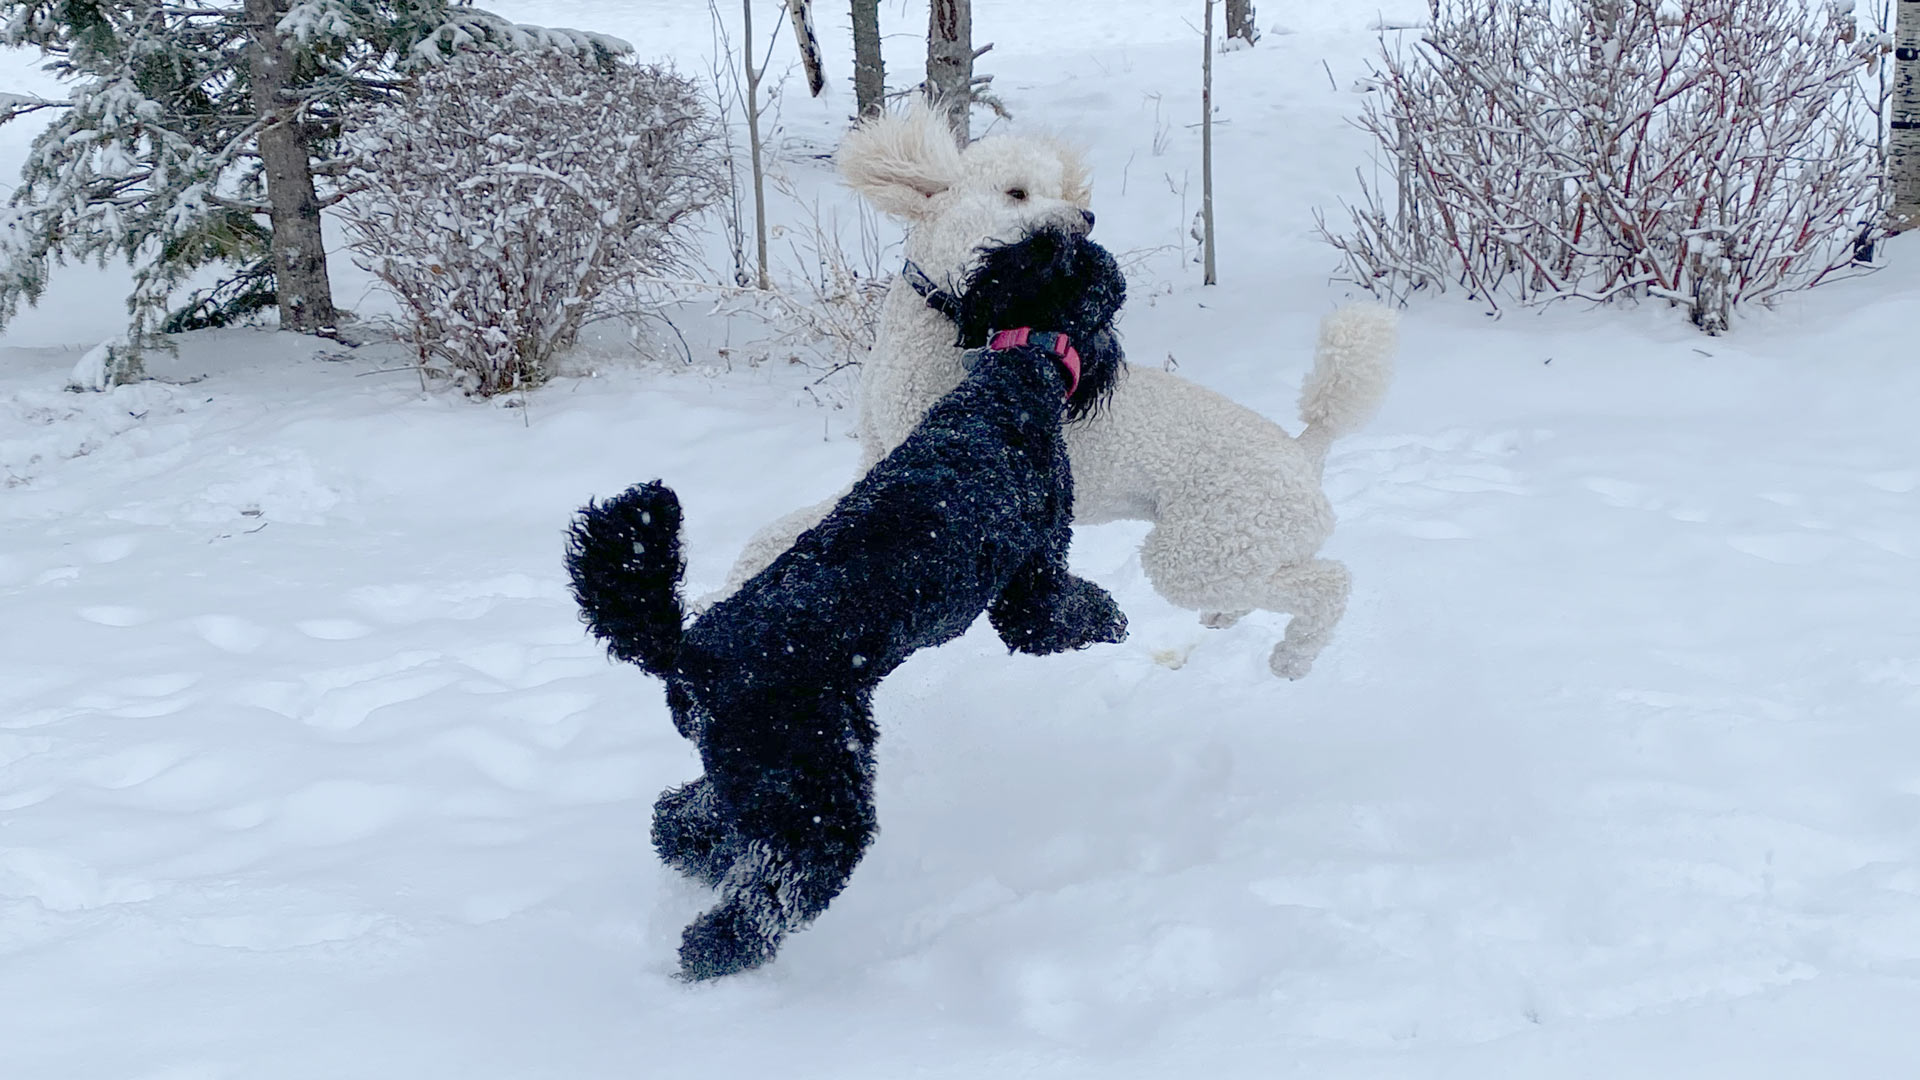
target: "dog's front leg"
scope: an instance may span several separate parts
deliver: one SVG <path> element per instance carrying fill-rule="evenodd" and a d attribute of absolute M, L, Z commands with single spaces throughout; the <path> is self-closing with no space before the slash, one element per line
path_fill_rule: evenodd
<path fill-rule="evenodd" d="M 988 609 L 991 623 L 1009 650 L 1041 655 L 1082 648 L 1098 643 L 1118 643 L 1126 639 L 1127 619 L 1109 593 L 1097 584 L 1035 560 L 1020 572 Z"/>
<path fill-rule="evenodd" d="M 1118 643 L 1126 639 L 1127 619 L 1106 589 L 1072 574 L 1068 569 L 1074 485 L 1063 442 L 1056 433 L 1047 481 L 1052 489 L 1042 543 L 988 607 L 989 620 L 1010 651 L 1041 655 L 1088 647 L 1097 643 Z"/>
<path fill-rule="evenodd" d="M 1119 643 L 1126 638 L 1127 619 L 1107 590 L 1068 571 L 1065 560 L 1071 529 L 1062 521 L 1043 550 L 1035 554 L 1015 575 L 989 607 L 989 620 L 1009 650 L 1041 655 L 1082 648 L 1098 643 Z"/>

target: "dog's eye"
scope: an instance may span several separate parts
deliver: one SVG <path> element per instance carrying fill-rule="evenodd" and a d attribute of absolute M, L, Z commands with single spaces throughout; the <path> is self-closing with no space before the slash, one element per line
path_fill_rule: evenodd
<path fill-rule="evenodd" d="M 1024 201 L 1028 199 L 1029 195 L 1028 191 L 1023 187 L 1014 187 L 1007 189 L 1006 194 L 1015 201 Z"/>

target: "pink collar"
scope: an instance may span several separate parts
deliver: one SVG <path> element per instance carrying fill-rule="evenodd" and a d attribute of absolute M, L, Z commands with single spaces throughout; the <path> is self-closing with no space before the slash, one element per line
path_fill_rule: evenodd
<path fill-rule="evenodd" d="M 1027 326 L 1014 329 L 997 331 L 992 334 L 986 347 L 993 350 L 1001 350 L 1028 345 L 1032 345 L 1051 351 L 1058 358 L 1068 374 L 1069 382 L 1066 397 L 1070 399 L 1079 382 L 1081 371 L 1080 357 L 1066 334 L 1056 332 L 1034 331 Z"/>

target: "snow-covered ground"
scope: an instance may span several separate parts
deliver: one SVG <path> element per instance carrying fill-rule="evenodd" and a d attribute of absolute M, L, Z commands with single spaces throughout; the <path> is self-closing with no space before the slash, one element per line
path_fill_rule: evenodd
<path fill-rule="evenodd" d="M 1327 480 L 1343 520 L 1330 552 L 1355 570 L 1354 607 L 1313 676 L 1289 685 L 1265 672 L 1276 617 L 1210 632 L 1151 593 L 1135 557 L 1140 525 L 1081 530 L 1076 568 L 1112 588 L 1133 620 L 1130 643 L 1054 659 L 1010 658 L 984 630 L 911 660 L 879 692 L 881 837 L 841 898 L 766 971 L 693 988 L 671 978 L 678 932 L 706 897 L 656 864 L 645 840 L 651 798 L 698 767 L 669 724 L 657 682 L 604 660 L 577 625 L 560 572 L 561 529 L 580 501 L 661 475 L 686 499 L 695 588 L 714 585 L 753 528 L 838 486 L 856 463 L 848 412 L 814 406 L 797 368 L 721 363 L 715 348 L 753 332 L 686 313 L 696 367 L 606 357 L 511 409 L 424 391 L 391 349 L 332 354 L 307 339 L 248 330 L 199 334 L 154 366 L 171 379 L 89 396 L 59 389 L 78 356 L 121 325 L 113 275 L 74 270 L 0 342 L 0 1076 L 8 1080 L 504 1080 L 685 1075 L 827 1077 L 1889 1078 L 1914 1075 L 1920 1056 L 1920 386 L 1910 326 L 1920 271 L 1901 246 L 1890 271 L 1809 294 L 1709 340 L 1663 309 L 1484 316 L 1456 296 L 1424 300 L 1407 314 L 1399 380 L 1380 419 L 1334 451 Z M 1310 215 L 1345 193 L 1365 147 L 1346 121 L 1377 5 L 1273 6 L 1259 47 L 1219 57 L 1221 286 L 1205 290 L 1178 250 L 1198 200 L 1195 3 L 975 1 L 976 34 L 1018 123 L 1071 131 L 1092 147 L 1101 238 L 1140 255 L 1125 331 L 1136 364 L 1166 364 L 1288 423 L 1317 317 L 1343 297 Z M 708 34 L 698 3 L 529 0 L 513 16 L 611 31 L 696 68 Z M 783 136 L 796 183 L 845 208 L 810 148 L 830 147 L 850 94 L 815 103 L 789 91 Z M 910 68 L 921 13 L 888 0 L 895 67 Z M 836 71 L 847 66 L 838 13 L 822 23 Z M 360 304 L 366 284 L 340 259 L 343 300 Z M 26 136 L 6 129 L 1 168 L 11 173 Z"/>

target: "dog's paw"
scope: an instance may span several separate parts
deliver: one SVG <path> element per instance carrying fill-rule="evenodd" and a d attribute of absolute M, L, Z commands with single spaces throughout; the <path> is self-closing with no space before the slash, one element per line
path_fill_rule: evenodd
<path fill-rule="evenodd" d="M 1299 680 L 1311 672 L 1314 656 L 1303 656 L 1292 651 L 1284 643 L 1275 647 L 1270 656 L 1270 668 L 1276 676 L 1290 680 Z"/>
<path fill-rule="evenodd" d="M 1100 643 L 1118 643 L 1126 640 L 1127 618 L 1108 592 L 1096 584 L 1077 577 L 1068 577 L 1058 591 L 1031 605 L 997 606 L 990 614 L 994 627 L 1011 650 L 1038 656 L 1088 647 Z"/>
<path fill-rule="evenodd" d="M 1201 613 L 1199 620 L 1202 626 L 1211 629 L 1225 629 L 1233 626 L 1248 614 L 1250 610 L 1238 610 L 1234 611 L 1213 611 Z"/>
<path fill-rule="evenodd" d="M 1098 643 L 1118 644 L 1126 640 L 1128 632 L 1127 618 L 1116 602 L 1106 590 L 1089 582 L 1082 582 L 1086 587 L 1076 606 L 1081 637 L 1071 648 L 1084 648 Z"/>
<path fill-rule="evenodd" d="M 778 940 L 769 937 L 760 924 L 736 897 L 703 914 L 685 929 L 679 951 L 680 977 L 688 981 L 704 981 L 753 969 L 770 961 L 775 955 Z"/>

